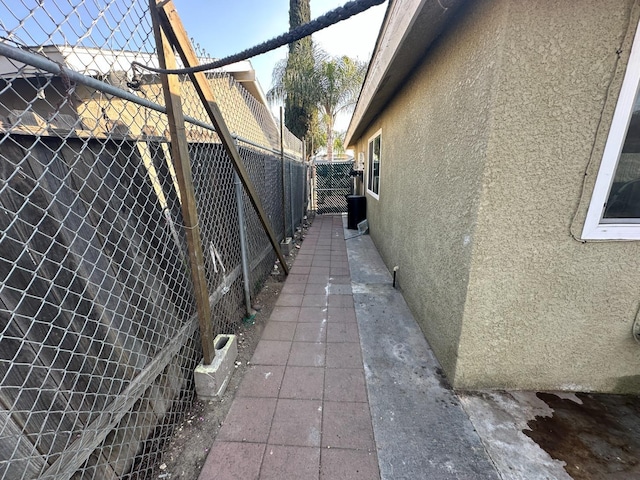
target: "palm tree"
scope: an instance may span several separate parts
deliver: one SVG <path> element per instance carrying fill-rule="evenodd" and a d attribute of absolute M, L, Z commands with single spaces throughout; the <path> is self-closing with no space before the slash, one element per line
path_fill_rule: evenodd
<path fill-rule="evenodd" d="M 319 100 L 318 105 L 326 127 L 327 147 L 327 155 L 328 159 L 333 159 L 334 135 L 334 126 L 336 118 L 339 113 L 353 108 L 357 100 L 366 72 L 367 67 L 366 63 L 344 56 L 326 59 L 319 64 L 320 70 L 318 76 L 318 90 Z"/>
<path fill-rule="evenodd" d="M 266 94 L 270 101 L 288 101 L 292 106 L 309 111 L 317 109 L 321 117 L 319 124 L 324 124 L 326 135 L 327 156 L 331 160 L 333 153 L 334 124 L 338 114 L 351 108 L 355 105 L 367 68 L 366 63 L 345 56 L 337 57 L 330 57 L 320 48 L 313 46 L 310 53 L 302 49 L 294 49 L 285 60 L 280 61 L 273 70 L 273 88 Z M 289 126 L 296 122 L 301 122 L 301 118 L 288 119 L 287 126 L 296 136 L 307 137 L 313 123 L 313 117 L 306 117 L 303 129 L 295 131 Z"/>
<path fill-rule="evenodd" d="M 340 132 L 334 132 L 334 136 L 333 147 L 334 151 L 336 152 L 338 156 L 344 155 L 346 150 L 344 143 L 346 135 L 345 130 Z"/>
<path fill-rule="evenodd" d="M 285 124 L 290 131 L 299 138 L 306 138 L 309 132 L 313 118 L 316 114 L 318 102 L 316 80 L 318 56 L 322 54 L 320 50 L 312 46 L 310 51 L 305 44 L 295 45 L 286 58 L 276 63 L 272 75 L 272 87 L 267 93 L 267 97 L 270 102 L 285 102 Z"/>

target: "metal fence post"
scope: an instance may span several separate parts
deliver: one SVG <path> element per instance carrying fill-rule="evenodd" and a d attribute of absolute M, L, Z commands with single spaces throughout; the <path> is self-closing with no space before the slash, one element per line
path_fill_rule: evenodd
<path fill-rule="evenodd" d="M 246 318 L 252 317 L 253 313 L 251 302 L 249 268 L 247 243 L 246 234 L 246 223 L 244 211 L 244 204 L 242 183 L 237 173 L 234 171 L 234 178 L 238 217 L 238 224 L 240 241 L 241 255 L 241 260 L 243 276 L 244 293 L 246 310 Z"/>
<path fill-rule="evenodd" d="M 290 223 L 291 227 L 291 236 L 293 240 L 295 232 L 296 220 L 294 212 L 293 191 L 294 186 L 293 179 L 293 174 L 294 162 L 289 160 L 289 196 L 291 219 Z"/>
<path fill-rule="evenodd" d="M 317 189 L 316 168 L 313 163 L 310 163 L 310 177 L 311 189 L 310 193 L 311 203 L 311 208 L 313 211 L 317 211 Z"/>
<path fill-rule="evenodd" d="M 285 241 L 287 236 L 286 205 L 286 191 L 285 172 L 284 149 L 284 130 L 283 108 L 281 105 L 279 110 L 280 124 L 280 151 L 281 167 L 282 189 L 282 211 L 283 231 L 284 239 Z"/>
<path fill-rule="evenodd" d="M 303 192 L 302 197 L 303 201 L 302 216 L 306 215 L 309 204 L 308 197 L 308 166 L 306 158 L 306 143 L 304 140 L 302 143 L 302 179 L 303 187 L 302 185 Z"/>

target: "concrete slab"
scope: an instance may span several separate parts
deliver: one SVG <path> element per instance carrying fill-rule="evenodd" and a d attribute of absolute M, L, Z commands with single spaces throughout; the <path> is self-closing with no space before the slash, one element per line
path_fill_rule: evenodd
<path fill-rule="evenodd" d="M 400 293 L 391 286 L 392 277 L 380 257 L 370 237 L 366 235 L 347 240 L 356 315 L 360 336 L 370 406 L 377 448 L 381 478 L 391 480 L 425 478 L 444 479 L 498 479 L 499 477 L 467 415 L 444 379 L 439 365 Z"/>
<path fill-rule="evenodd" d="M 206 462 L 199 477 L 199 480 L 209 480 L 214 478 L 218 480 L 235 480 L 239 479 L 248 480 L 254 480 L 258 479 L 260 469 L 265 448 L 265 444 L 230 442 L 219 441 L 214 443 Z"/>
<path fill-rule="evenodd" d="M 321 453 L 321 461 L 320 480 L 369 480 L 379 478 L 378 463 L 374 452 L 346 449 L 341 449 L 334 448 L 330 449 L 323 449 Z"/>
<path fill-rule="evenodd" d="M 194 381 L 197 394 L 200 399 L 205 400 L 215 400 L 221 398 L 226 388 L 234 369 L 234 363 L 238 355 L 236 335 L 231 335 L 221 334 L 216 336 L 213 343 L 215 354 L 211 364 L 205 364 L 201 362 L 194 371 Z"/>
<path fill-rule="evenodd" d="M 374 441 L 370 411 L 366 403 L 358 402 L 338 402 L 324 401 L 322 429 L 322 448 L 338 448 L 371 451 L 376 448 Z"/>
<path fill-rule="evenodd" d="M 391 284 L 392 277 L 372 241 L 370 236 L 364 235 L 346 240 L 352 286 L 359 285 L 382 285 Z"/>
<path fill-rule="evenodd" d="M 320 460 L 320 450 L 316 448 L 293 446 L 286 446 L 268 445 L 265 453 L 260 475 L 260 480 L 298 480 L 303 479 L 315 480 L 319 478 Z"/>
<path fill-rule="evenodd" d="M 527 422 L 539 416 L 548 417 L 553 413 L 546 404 L 535 397 L 535 393 L 519 392 L 468 392 L 459 394 L 460 400 L 481 437 L 498 470 L 504 472 L 503 479 L 508 480 L 573 480 L 563 468 L 564 463 L 553 459 L 531 439 L 522 432 L 527 429 Z"/>
<path fill-rule="evenodd" d="M 321 439 L 322 402 L 317 400 L 283 399 L 279 399 L 271 428 L 268 443 L 274 445 L 304 446 L 311 447 L 319 447 Z"/>
<path fill-rule="evenodd" d="M 462 402 L 504 480 L 542 480 L 551 479 L 564 480 L 623 479 L 640 479 L 640 400 L 635 396 L 586 393 L 550 392 L 483 391 L 458 393 Z"/>

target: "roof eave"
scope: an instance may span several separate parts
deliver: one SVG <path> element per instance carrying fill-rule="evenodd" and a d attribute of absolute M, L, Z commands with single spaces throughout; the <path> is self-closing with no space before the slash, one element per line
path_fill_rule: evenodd
<path fill-rule="evenodd" d="M 363 86 L 346 134 L 345 143 L 351 148 L 353 142 L 363 135 L 365 130 L 390 100 L 423 57 L 428 48 L 443 30 L 451 17 L 466 0 L 391 0 L 389 4 Z"/>

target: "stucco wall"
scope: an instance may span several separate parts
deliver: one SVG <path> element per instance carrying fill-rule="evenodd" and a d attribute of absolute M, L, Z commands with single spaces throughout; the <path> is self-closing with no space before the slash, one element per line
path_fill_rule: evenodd
<path fill-rule="evenodd" d="M 359 141 L 357 151 L 366 153 L 367 139 L 382 128 L 380 195 L 379 201 L 368 195 L 367 210 L 371 235 L 389 268 L 399 266 L 398 283 L 408 303 L 447 374 L 451 379 L 454 374 L 465 301 L 476 217 L 489 130 L 491 87 L 498 62 L 495 45 L 498 39 L 497 26 L 501 20 L 478 14 L 465 17 L 447 36 L 456 40 L 436 43 L 428 57 L 385 111 Z M 482 10 L 485 5 L 473 7 Z"/>
<path fill-rule="evenodd" d="M 631 336 L 631 326 L 640 306 L 640 242 L 582 242 L 577 239 L 581 231 L 640 13 L 640 0 L 556 2 L 551 1 L 476 0 L 464 7 L 406 84 L 357 143 L 357 151 L 366 152 L 367 138 L 382 128 L 382 156 L 380 200 L 368 196 L 368 215 L 372 236 L 389 268 L 399 265 L 399 286 L 455 388 L 502 388 L 640 392 L 640 347 Z"/>
<path fill-rule="evenodd" d="M 546 1 L 524 2 L 498 0 L 490 2 L 494 11 L 503 13 L 503 38 L 500 46 L 502 61 L 493 90 L 495 94 L 476 231 L 474 237 L 470 279 L 454 385 L 459 388 L 489 387 L 615 391 L 640 391 L 640 346 L 632 339 L 631 328 L 640 300 L 640 242 L 581 243 L 570 236 L 570 230 L 579 235 L 622 79 L 632 37 L 638 21 L 638 10 L 633 1 L 584 0 L 568 2 Z M 616 49 L 624 47 L 618 62 Z M 583 189 L 585 171 L 589 174 Z"/>

